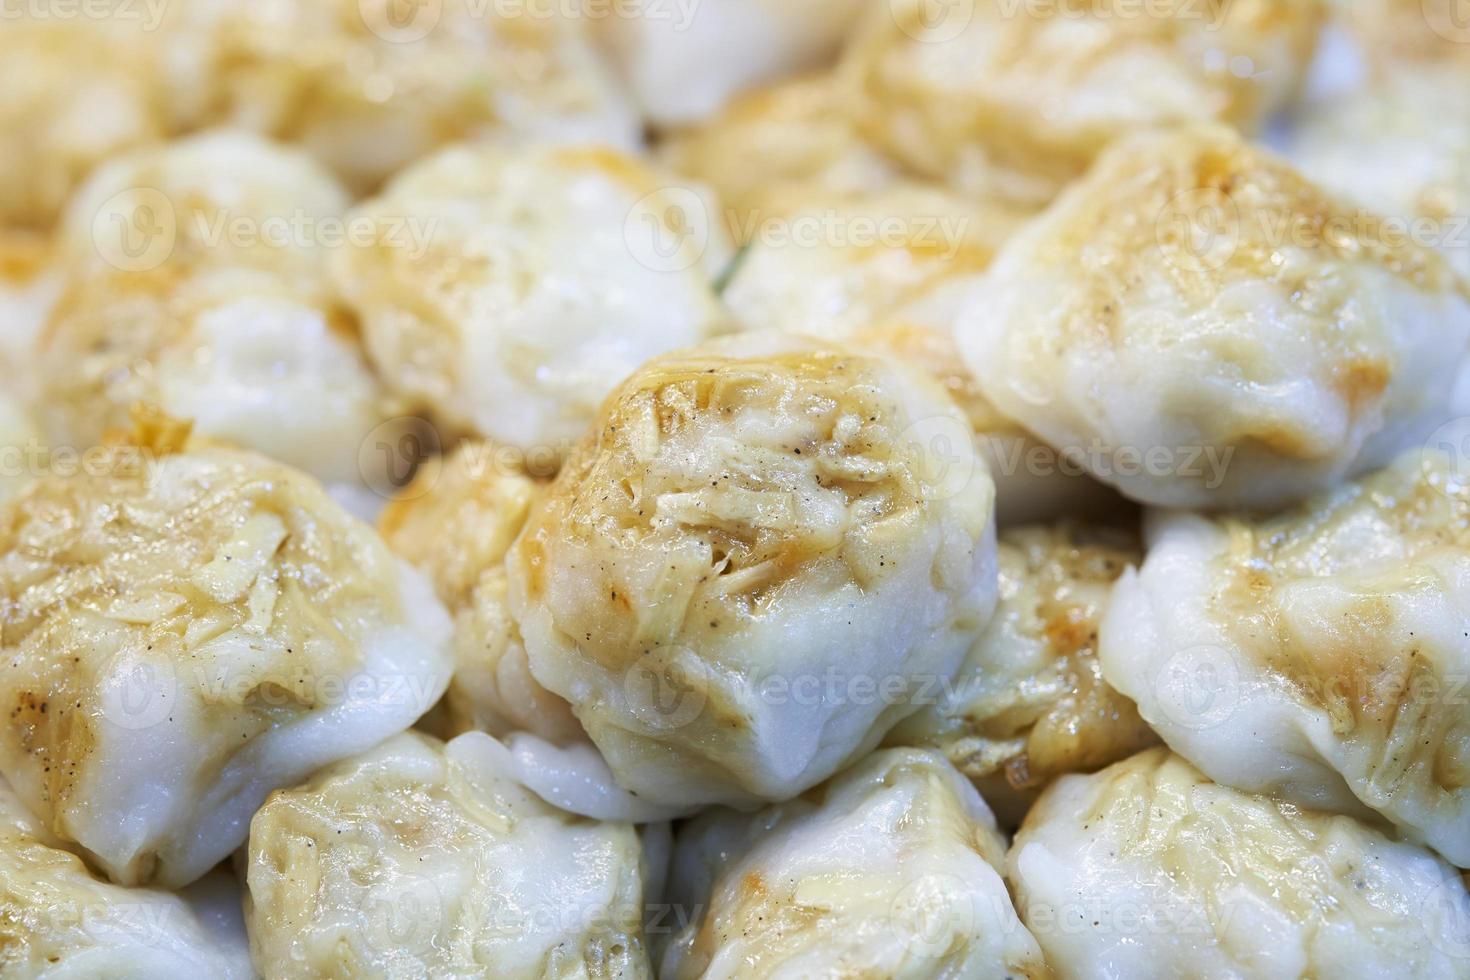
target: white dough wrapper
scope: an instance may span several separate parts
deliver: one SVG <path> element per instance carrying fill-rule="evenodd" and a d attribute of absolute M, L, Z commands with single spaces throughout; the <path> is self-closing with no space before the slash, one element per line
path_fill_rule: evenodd
<path fill-rule="evenodd" d="M 250 816 L 270 792 L 409 726 L 441 696 L 449 679 L 449 619 L 423 578 L 392 555 L 372 530 L 348 517 L 311 478 L 252 453 L 187 442 L 175 423 L 147 419 L 130 445 L 112 447 L 73 476 L 49 475 L 0 508 L 0 594 L 5 600 L 0 646 L 0 694 L 9 721 L 0 734 L 0 772 L 50 831 L 81 848 L 114 882 L 181 886 L 198 878 L 243 842 Z"/>
<path fill-rule="evenodd" d="M 276 793 L 255 816 L 250 826 L 247 919 L 256 964 L 267 977 L 346 976 L 365 978 L 491 976 L 504 980 L 574 977 L 590 980 L 645 980 L 652 976 L 642 933 L 644 867 L 640 839 L 632 825 L 579 818 L 546 804 L 501 767 L 503 757 L 491 736 L 472 732 L 446 744 L 408 732 L 320 773 L 302 787 Z"/>
<path fill-rule="evenodd" d="M 373 228 L 372 240 L 346 249 L 334 266 L 339 287 L 360 317 L 367 349 L 383 377 L 398 393 L 426 406 L 441 423 L 529 451 L 564 450 L 586 430 L 603 398 L 644 360 L 709 338 L 724 320 L 712 284 L 729 253 L 710 199 L 631 155 L 600 148 L 464 146 L 444 150 L 404 171 L 379 196 L 354 210 L 352 220 Z"/>
<path fill-rule="evenodd" d="M 359 344 L 354 323 L 331 291 L 325 255 L 341 245 L 347 196 L 335 179 L 304 153 L 248 134 L 224 131 L 201 134 L 110 160 L 80 188 L 67 209 L 58 252 L 65 285 L 37 346 L 42 427 L 55 442 L 85 451 L 112 429 L 126 426 L 132 406 L 142 401 L 194 422 L 197 431 L 263 452 L 330 482 L 361 482 L 360 447 L 383 417 L 383 394 Z"/>
<path fill-rule="evenodd" d="M 1161 748 L 1150 750 L 1091 776 L 1071 775 L 1060 780 L 1038 801 L 1016 836 L 1006 864 L 1019 911 L 1058 976 L 1087 980 L 1170 980 L 1177 977 L 1277 980 L 1284 978 L 1463 978 L 1470 972 L 1470 898 L 1460 874 L 1425 849 L 1393 839 L 1351 817 L 1326 814 L 1214 784 L 1185 761 Z"/>
<path fill-rule="evenodd" d="M 649 362 L 607 400 L 600 418 L 535 507 L 507 560 L 510 608 L 537 682 L 568 701 L 624 788 L 649 801 L 677 806 L 788 799 L 872 749 L 888 728 L 918 707 L 911 702 L 924 682 L 951 675 L 995 606 L 993 483 L 971 444 L 964 415 L 932 380 L 904 363 L 768 331 L 744 334 Z"/>
<path fill-rule="evenodd" d="M 1461 457 L 1429 449 L 1407 454 L 1395 465 L 1270 519 L 1208 518 L 1184 513 L 1153 514 L 1146 560 L 1119 581 L 1100 636 L 1100 655 L 1106 680 L 1138 704 L 1140 712 L 1172 748 L 1220 783 L 1253 792 L 1276 794 L 1304 806 L 1360 814 L 1378 811 L 1407 839 L 1430 845 L 1459 866 L 1470 866 L 1470 589 L 1470 494 Z"/>
<path fill-rule="evenodd" d="M 102 881 L 31 816 L 5 782 L 0 779 L 0 973 L 17 980 L 195 980 L 254 980 L 240 904 L 240 886 L 227 871 L 214 871 L 179 895 L 151 888 L 127 888 Z"/>
<path fill-rule="evenodd" d="M 662 959 L 662 975 L 670 980 L 875 976 L 898 980 L 933 978 L 1051 977 L 1035 940 L 1019 920 L 1000 874 L 1006 845 L 987 806 L 967 780 L 937 753 L 918 750 L 881 750 L 807 795 L 750 815 L 715 809 L 684 825 L 677 834 L 673 867 L 672 922 L 687 919 Z"/>
<path fill-rule="evenodd" d="M 1007 243 L 968 302 L 959 330 L 960 346 L 983 391 L 999 409 L 1127 495 L 1144 503 L 1179 507 L 1284 506 L 1360 472 L 1384 465 L 1460 412 L 1455 393 L 1470 361 L 1470 292 L 1439 254 L 1392 235 L 1381 219 L 1330 197 L 1281 159 L 1221 127 L 1195 127 L 1136 137 L 1113 146 L 1044 213 Z"/>

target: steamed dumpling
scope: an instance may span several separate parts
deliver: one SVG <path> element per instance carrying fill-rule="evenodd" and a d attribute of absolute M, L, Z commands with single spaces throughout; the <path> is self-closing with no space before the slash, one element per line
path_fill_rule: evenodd
<path fill-rule="evenodd" d="M 984 392 L 1000 409 L 1134 499 L 1167 506 L 1280 506 L 1386 462 L 1456 414 L 1455 388 L 1465 370 L 1470 330 L 1470 295 L 1443 260 L 1424 248 L 1378 237 L 1379 223 L 1364 224 L 1282 161 L 1221 128 L 1194 128 L 1130 139 L 1106 153 L 1089 174 L 1004 247 L 969 301 L 960 329 L 960 345 Z"/>
<path fill-rule="evenodd" d="M 1001 532 L 998 550 L 999 600 L 996 613 L 953 679 L 935 687 L 925 708 L 901 722 L 887 737 L 887 744 L 929 746 L 940 749 L 960 770 L 986 787 L 1002 784 L 1017 794 L 1038 789 L 1062 773 L 1094 771 L 1158 741 L 1139 717 L 1135 705 L 1104 682 L 1096 654 L 1098 627 L 1108 606 L 1114 581 L 1142 556 L 1133 534 L 1118 527 L 1065 525 L 1023 527 Z"/>
<path fill-rule="evenodd" d="M 520 633 L 508 609 L 505 556 L 545 487 L 508 460 L 516 457 L 487 442 L 468 440 L 454 452 L 425 468 L 402 496 L 385 510 L 378 525 L 390 547 L 428 576 L 454 619 L 454 675 L 435 720 L 442 734 L 452 735 L 477 729 L 500 737 L 524 731 L 558 744 L 585 741 L 585 735 L 566 701 L 543 688 L 532 675 Z"/>
<path fill-rule="evenodd" d="M 159 35 L 150 14 L 166 4 L 112 4 L 131 16 L 89 17 L 17 16 L 26 4 L 7 9 L 0 38 L 0 128 L 0 227 L 21 227 L 41 231 L 49 230 L 73 189 L 101 160 L 164 135 L 170 125 Z"/>
<path fill-rule="evenodd" d="M 166 421 L 140 427 L 140 442 L 94 454 L 76 476 L 49 475 L 0 508 L 1 694 L 9 722 L 0 733 L 0 773 L 51 832 L 82 849 L 117 883 L 183 885 L 202 875 L 244 840 L 248 818 L 271 791 L 411 725 L 441 695 L 448 680 L 448 620 L 425 581 L 393 556 L 371 530 L 350 518 L 308 477 L 253 453 L 189 444 Z"/>
<path fill-rule="evenodd" d="M 155 889 L 120 887 L 98 879 L 75 854 L 68 852 L 24 807 L 4 781 L 0 779 L 0 972 L 10 978 L 116 978 L 122 980 L 207 977 L 222 980 L 251 980 L 253 976 L 239 904 L 239 886 L 227 872 L 215 872 L 179 896 Z"/>
<path fill-rule="evenodd" d="M 1470 961 L 1470 897 L 1457 872 L 1420 847 L 1396 841 L 1350 817 L 1329 815 L 1214 784 L 1184 760 L 1155 748 L 1091 776 L 1066 776 L 1050 789 L 1027 817 L 1008 856 L 1008 868 L 1018 910 L 1058 975 L 1081 980 L 1175 978 L 1464 977 Z"/>
<path fill-rule="evenodd" d="M 662 976 L 675 980 L 871 976 L 905 980 L 939 977 L 1050 977 L 1034 938 L 1020 922 L 998 872 L 1006 846 L 985 803 L 968 782 L 936 753 L 916 750 L 885 750 L 874 754 L 819 789 L 753 815 L 714 809 L 685 825 L 678 834 L 672 870 L 672 908 L 695 916 L 676 936 L 664 958 Z"/>
<path fill-rule="evenodd" d="M 926 0 L 893 0 L 873 6 L 847 53 L 843 70 L 859 100 L 866 129 L 878 143 L 921 173 L 1043 203 L 1117 137 L 1149 129 L 1196 122 L 1223 121 L 1252 131 L 1293 95 L 1311 59 L 1325 8 L 1318 0 L 1257 0 L 1223 3 L 1170 0 L 1141 7 L 1125 2 L 1009 4 L 1002 0 L 978 0 L 935 7 Z"/>
<path fill-rule="evenodd" d="M 364 978 L 491 976 L 504 980 L 576 977 L 591 980 L 634 980 L 651 977 L 643 935 L 642 857 L 639 837 L 631 825 L 576 818 L 543 802 L 497 766 L 491 737 L 473 732 L 445 744 L 419 734 L 404 734 L 323 772 L 301 787 L 275 793 L 250 823 L 247 918 L 256 965 L 267 976 L 348 976 Z"/>
<path fill-rule="evenodd" d="M 720 109 L 733 95 L 758 84 L 820 65 L 832 58 L 869 0 L 704 0 L 686 5 L 655 0 L 635 0 L 626 11 L 602 19 L 598 29 L 646 118 L 658 127 L 694 123 Z"/>
<path fill-rule="evenodd" d="M 354 211 L 353 220 L 370 222 L 377 237 L 346 250 L 337 267 L 339 283 L 362 319 L 367 348 L 381 373 L 398 392 L 425 404 L 443 422 L 525 450 L 564 449 L 587 428 L 604 396 L 646 359 L 709 337 L 722 319 L 712 284 L 727 252 L 710 203 L 632 157 L 606 150 L 462 146 L 445 151 L 406 170 L 380 196 Z M 405 215 L 415 218 L 421 233 L 404 228 Z"/>
<path fill-rule="evenodd" d="M 209 91 L 204 118 L 254 131 L 303 146 L 358 192 L 369 191 L 394 172 L 445 144 L 470 139 L 603 143 L 632 150 L 641 140 L 637 114 L 593 43 L 588 24 L 562 7 L 449 0 L 403 5 L 397 0 L 276 0 L 270 3 L 200 3 L 191 27 Z"/>
<path fill-rule="evenodd" d="M 568 701 L 624 788 L 655 802 L 678 805 L 786 799 L 817 783 L 874 745 L 888 728 L 910 712 L 922 679 L 950 675 L 990 614 L 994 601 L 993 484 L 967 439 L 960 409 L 927 376 L 899 363 L 778 333 L 747 334 L 649 362 L 609 398 L 593 431 L 578 446 L 531 516 L 508 557 L 509 603 L 537 681 Z"/>
<path fill-rule="evenodd" d="M 1273 518 L 1208 518 L 1182 513 L 1160 513 L 1153 519 L 1147 559 L 1119 582 L 1101 634 L 1100 654 L 1106 680 L 1129 697 L 1170 746 L 1222 784 L 1281 796 L 1306 806 L 1349 812 L 1377 811 L 1410 840 L 1429 844 L 1459 866 L 1470 867 L 1470 714 L 1466 708 L 1465 678 L 1470 675 L 1470 489 L 1455 459 L 1434 450 L 1406 454 L 1395 466 Z"/>
<path fill-rule="evenodd" d="M 335 181 L 302 153 L 242 134 L 219 131 L 144 150 L 105 164 L 77 194 L 67 212 L 61 249 L 67 284 L 39 342 L 42 422 L 54 441 L 82 448 L 93 446 L 111 429 L 126 425 L 132 405 L 146 401 L 177 417 L 192 419 L 199 432 L 253 448 L 332 482 L 359 480 L 359 447 L 381 418 L 381 392 L 359 349 L 353 324 L 331 294 L 324 253 L 339 244 L 347 196 Z"/>

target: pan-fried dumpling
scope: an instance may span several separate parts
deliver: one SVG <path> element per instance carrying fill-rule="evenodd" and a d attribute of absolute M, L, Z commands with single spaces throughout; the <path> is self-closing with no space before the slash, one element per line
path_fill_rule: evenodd
<path fill-rule="evenodd" d="M 1357 90 L 1313 108 L 1295 142 L 1292 153 L 1305 174 L 1346 199 L 1358 202 L 1389 219 L 1389 230 L 1425 247 L 1442 249 L 1461 274 L 1470 277 L 1470 107 L 1462 96 L 1470 87 L 1470 56 L 1459 66 L 1398 65 Z"/>
<path fill-rule="evenodd" d="M 579 977 L 595 980 L 634 980 L 651 977 L 642 931 L 641 846 L 633 826 L 574 817 L 545 803 L 500 768 L 493 738 L 473 732 L 446 744 L 409 732 L 318 774 L 304 786 L 274 793 L 250 823 L 247 918 L 256 965 L 267 976 L 348 976 L 365 978 L 492 976 L 506 980 Z"/>
<path fill-rule="evenodd" d="M 138 443 L 91 454 L 76 476 L 47 475 L 0 508 L 0 662 L 0 697 L 8 720 L 0 735 L 0 773 L 51 832 L 83 849 L 117 883 L 180 886 L 199 877 L 244 841 L 249 817 L 270 792 L 411 725 L 440 697 L 449 679 L 449 620 L 424 579 L 394 557 L 372 531 L 346 515 L 312 479 L 253 453 L 184 442 L 176 424 L 152 419 L 139 426 Z"/>
<path fill-rule="evenodd" d="M 687 5 L 650 0 L 634 0 L 622 13 L 601 19 L 598 26 L 605 43 L 648 121 L 659 127 L 695 123 L 721 108 L 731 97 L 752 86 L 819 66 L 836 56 L 839 47 L 869 0 L 806 0 L 797 4 L 782 0 L 701 0 Z"/>
<path fill-rule="evenodd" d="M 727 252 L 711 202 L 632 157 L 601 149 L 508 148 L 489 145 L 454 147 L 415 165 L 392 182 L 383 195 L 355 210 L 353 220 L 371 223 L 374 239 L 345 250 L 337 267 L 339 284 L 361 317 L 368 351 L 382 374 L 400 393 L 424 403 L 443 422 L 525 450 L 564 449 L 588 427 L 603 397 L 646 359 L 709 337 L 722 318 L 712 284 Z"/>
<path fill-rule="evenodd" d="M 1470 963 L 1470 897 L 1457 872 L 1423 848 L 1396 841 L 1351 817 L 1331 815 L 1217 785 L 1166 749 L 1152 749 L 1091 776 L 1064 776 L 1040 799 L 1017 834 L 1007 862 L 1018 910 L 1058 975 L 1080 980 L 1173 978 L 1396 977 L 1463 978 Z"/>
<path fill-rule="evenodd" d="M 249 980 L 254 977 L 241 915 L 239 885 L 227 872 L 213 872 L 180 895 L 153 889 L 123 887 L 100 880 L 28 813 L 5 782 L 0 779 L 0 973 L 12 978 L 99 977 L 139 980 L 192 977 Z"/>
<path fill-rule="evenodd" d="M 331 295 L 324 254 L 339 243 L 347 197 L 335 181 L 303 153 L 238 133 L 219 131 L 144 150 L 104 165 L 78 193 L 68 209 L 61 250 L 67 283 L 38 344 L 42 423 L 54 441 L 83 448 L 97 444 L 108 430 L 126 425 L 132 405 L 142 401 L 194 422 L 199 432 L 253 448 L 334 483 L 360 480 L 359 447 L 382 418 L 380 388 L 366 363 L 349 316 Z"/>
<path fill-rule="evenodd" d="M 73 189 L 98 163 L 115 154 L 164 136 L 170 124 L 157 24 L 151 24 L 151 12 L 167 5 L 132 4 L 133 16 L 89 17 L 17 16 L 24 5 L 8 8 L 0 35 L 0 129 L 0 226 L 48 231 Z"/>
<path fill-rule="evenodd" d="M 996 613 L 953 679 L 937 685 L 925 707 L 899 724 L 885 740 L 890 744 L 938 747 L 963 772 L 986 788 L 1004 782 L 1012 792 L 1032 792 L 1063 773 L 1095 771 L 1158 741 L 1139 717 L 1135 705 L 1104 682 L 1096 654 L 1098 629 L 1109 602 L 1114 581 L 1141 558 L 1141 549 L 1132 532 L 1113 526 L 1061 525 L 1020 527 L 1001 532 L 998 549 L 999 599 Z"/>
<path fill-rule="evenodd" d="M 1256 0 L 1224 3 L 1164 0 L 1143 11 L 1126 0 L 1095 0 L 1090 4 L 1009 4 L 1002 0 L 978 0 L 935 8 L 925 0 L 893 0 L 873 5 L 846 54 L 843 67 L 869 133 L 882 146 L 919 172 L 1043 204 L 1067 181 L 1084 171 L 1096 154 L 1119 136 L 1158 127 L 1219 120 L 1252 131 L 1294 94 L 1311 59 L 1325 8 L 1318 0 Z"/>
<path fill-rule="evenodd" d="M 302 145 L 358 192 L 369 192 L 392 173 L 448 143 L 477 139 L 605 144 L 633 150 L 641 141 L 639 118 L 580 18 L 541 4 L 480 3 L 475 0 L 443 0 L 405 5 L 398 0 L 279 0 L 271 3 L 208 3 L 191 12 L 197 55 L 210 90 L 204 118 Z"/>
<path fill-rule="evenodd" d="M 1099 651 L 1106 680 L 1129 697 L 1169 745 L 1217 781 L 1243 790 L 1276 794 L 1306 806 L 1349 812 L 1377 811 L 1410 840 L 1426 843 L 1460 866 L 1470 867 L 1470 715 L 1466 703 L 1470 656 L 1470 487 L 1458 457 L 1430 450 L 1406 454 L 1395 466 L 1270 519 L 1207 518 L 1183 513 L 1154 515 L 1146 560 L 1120 580 L 1102 630 Z"/>
<path fill-rule="evenodd" d="M 813 785 L 872 747 L 887 729 L 910 712 L 922 679 L 951 675 L 993 608 L 995 584 L 991 479 L 972 448 L 960 409 L 924 374 L 897 362 L 776 333 L 749 333 L 649 362 L 618 389 L 537 506 L 508 557 L 509 603 L 537 681 L 569 702 L 623 787 L 653 802 L 675 805 L 785 799 Z"/>
<path fill-rule="evenodd" d="M 1006 846 L 985 803 L 970 784 L 935 752 L 887 749 L 874 754 L 813 792 L 750 816 L 716 808 L 686 824 L 678 833 L 673 866 L 671 908 L 694 919 L 682 926 L 662 960 L 662 975 L 672 980 L 876 976 L 908 980 L 933 977 L 1050 977 L 1034 938 L 1020 922 L 999 873 Z"/>
<path fill-rule="evenodd" d="M 1138 137 L 1108 150 L 1089 174 L 1004 247 L 968 303 L 959 331 L 961 347 L 984 392 L 999 408 L 1052 445 L 1077 455 L 1095 475 L 1142 502 L 1171 506 L 1280 506 L 1387 462 L 1456 414 L 1455 388 L 1465 370 L 1470 330 L 1470 296 L 1444 260 L 1429 250 L 1380 236 L 1377 220 L 1363 222 L 1280 160 L 1222 128 L 1204 127 Z"/>

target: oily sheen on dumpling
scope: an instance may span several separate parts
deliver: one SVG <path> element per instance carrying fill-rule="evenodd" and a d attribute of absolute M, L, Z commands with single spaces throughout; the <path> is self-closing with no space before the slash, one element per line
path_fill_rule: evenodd
<path fill-rule="evenodd" d="M 1100 654 L 1106 680 L 1136 702 L 1142 715 L 1175 750 L 1221 784 L 1285 797 L 1302 805 L 1365 814 L 1375 810 L 1409 840 L 1428 844 L 1459 866 L 1470 866 L 1470 720 L 1464 679 L 1470 674 L 1470 494 L 1460 458 L 1429 449 L 1407 454 L 1393 467 L 1323 495 L 1291 511 L 1269 518 L 1226 517 L 1215 520 L 1186 513 L 1160 513 L 1151 522 L 1149 551 L 1141 568 L 1120 580 L 1101 633 Z"/>
<path fill-rule="evenodd" d="M 971 785 L 936 752 L 915 750 L 883 750 L 799 798 L 750 815 L 715 808 L 680 829 L 672 866 L 672 909 L 688 915 L 663 958 L 662 976 L 676 980 L 871 975 L 906 980 L 934 977 L 1050 977 L 1035 939 L 1019 921 L 999 872 L 1006 846 L 986 805 Z"/>
<path fill-rule="evenodd" d="M 1064 776 L 1040 799 L 1017 834 L 1006 864 L 1019 912 L 1058 976 L 1126 980 L 1160 978 L 1463 977 L 1470 964 L 1470 896 L 1459 874 L 1424 848 L 1397 841 L 1351 817 L 1327 814 L 1218 785 L 1166 749 L 1152 749 L 1091 776 Z"/>
<path fill-rule="evenodd" d="M 654 360 L 610 396 L 594 429 L 577 447 L 530 518 L 508 557 L 509 603 L 537 681 L 568 701 L 623 787 L 651 801 L 677 805 L 783 799 L 819 782 L 875 744 L 886 729 L 916 708 L 910 701 L 924 678 L 950 674 L 994 607 L 993 483 L 972 449 L 959 408 L 923 374 L 897 362 L 786 335 L 753 333 Z"/>
<path fill-rule="evenodd" d="M 1166 506 L 1281 506 L 1387 462 L 1460 412 L 1456 394 L 1470 341 L 1470 298 L 1464 284 L 1435 252 L 1383 233 L 1382 222 L 1332 198 L 1275 156 L 1223 128 L 1205 127 L 1142 136 L 1117 145 L 1037 219 L 1007 243 L 968 302 L 958 333 L 967 363 L 996 407 L 1063 452 L 1074 454 L 1099 478 L 1139 501 Z"/>
<path fill-rule="evenodd" d="M 375 235 L 343 252 L 335 266 L 338 284 L 361 318 L 366 346 L 382 376 L 398 393 L 429 408 L 439 422 L 530 451 L 565 450 L 590 423 L 603 397 L 648 358 L 710 337 L 722 319 L 712 283 L 728 252 L 714 217 L 714 204 L 632 156 L 600 148 L 549 148 L 479 145 L 453 147 L 414 165 L 353 213 L 353 220 L 367 222 Z M 421 233 L 404 233 L 403 220 L 413 215 Z"/>
<path fill-rule="evenodd" d="M 472 732 L 447 744 L 409 732 L 317 775 L 303 786 L 275 793 L 250 823 L 247 919 L 256 965 L 266 976 L 344 976 L 363 977 L 492 976 L 506 980 L 581 977 L 590 980 L 635 980 L 652 977 L 643 940 L 642 851 L 633 826 L 578 818 L 544 803 L 498 766 L 492 738 Z"/>
<path fill-rule="evenodd" d="M 0 663 L 0 693 L 8 720 L 0 736 L 0 772 L 51 833 L 80 847 L 114 882 L 182 886 L 203 874 L 244 840 L 250 815 L 272 790 L 408 727 L 438 699 L 449 679 L 448 618 L 421 577 L 394 557 L 371 530 L 347 516 L 311 478 L 250 452 L 186 444 L 163 423 L 135 445 L 115 447 L 73 476 L 47 475 L 0 508 Z"/>

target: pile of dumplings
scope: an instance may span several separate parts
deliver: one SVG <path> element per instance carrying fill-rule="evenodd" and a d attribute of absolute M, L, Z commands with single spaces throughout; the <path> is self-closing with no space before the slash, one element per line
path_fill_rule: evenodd
<path fill-rule="evenodd" d="M 959 980 L 963 978 L 1470 978 L 1470 24 L 1457 0 L 429 0 L 27 0 L 0 21 L 0 977 L 14 978 L 496 978 L 500 980 Z"/>

